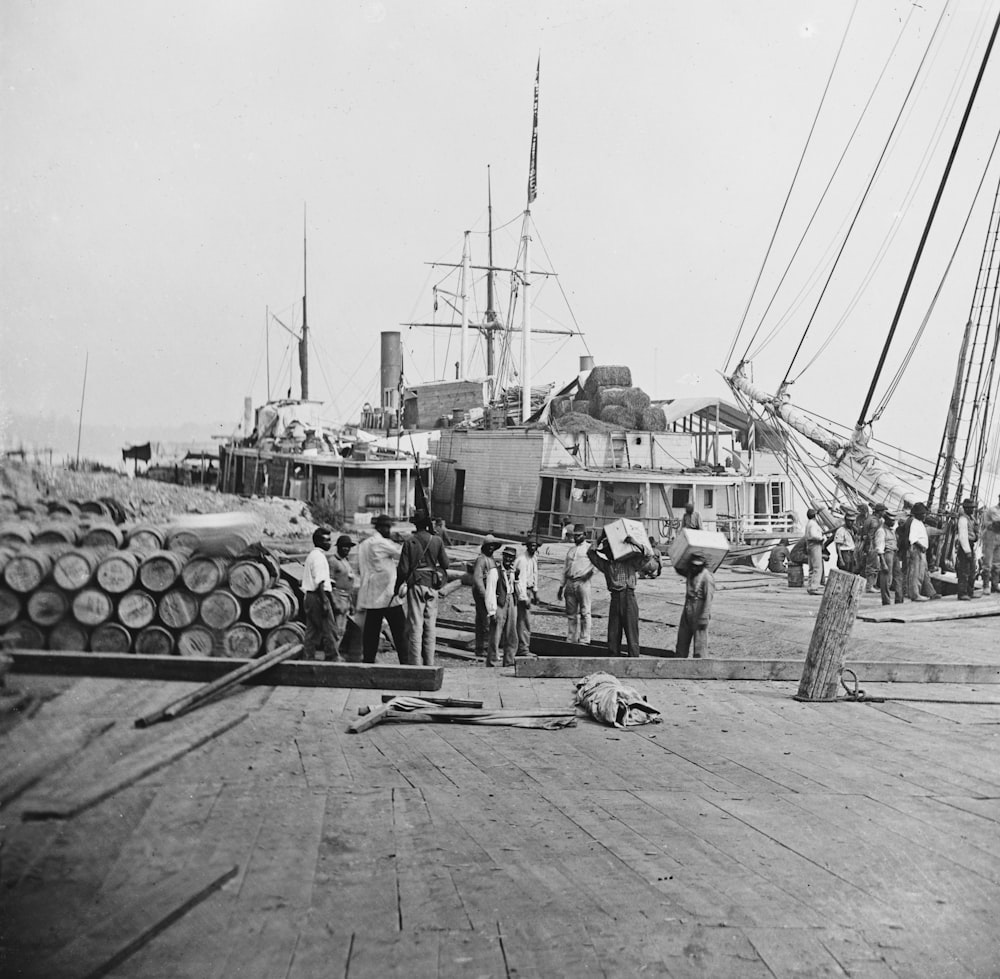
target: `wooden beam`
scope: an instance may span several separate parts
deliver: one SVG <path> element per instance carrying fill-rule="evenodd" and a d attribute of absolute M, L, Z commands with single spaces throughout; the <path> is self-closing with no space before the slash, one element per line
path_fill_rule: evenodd
<path fill-rule="evenodd" d="M 47 789 L 44 785 L 26 794 L 23 800 L 23 819 L 30 820 L 72 817 L 135 783 L 142 778 L 164 767 L 241 723 L 250 715 L 243 713 L 232 713 L 225 717 L 207 715 L 181 721 L 174 727 L 164 729 L 152 729 L 137 750 L 125 754 L 109 766 L 104 758 L 88 764 L 83 760 L 58 780 L 58 784 Z"/>
<path fill-rule="evenodd" d="M 24 674 L 116 677 L 138 679 L 210 682 L 253 660 L 234 658 L 205 657 L 152 656 L 23 650 L 9 650 L 9 655 L 14 659 L 12 671 Z M 434 691 L 442 688 L 444 667 L 436 667 L 304 661 L 287 661 L 276 665 L 262 676 L 252 678 L 248 683 L 261 685 Z"/>
<path fill-rule="evenodd" d="M 665 659 L 616 657 L 602 658 L 542 657 L 518 657 L 515 661 L 515 675 L 519 677 L 558 678 L 578 678 L 593 672 L 604 671 L 621 678 L 680 680 L 761 680 L 799 682 L 805 659 L 770 660 L 766 659 Z M 857 674 L 861 683 L 882 682 L 988 684 L 1000 684 L 1000 665 L 849 661 L 845 665 Z"/>
<path fill-rule="evenodd" d="M 973 604 L 945 599 L 937 602 L 915 604 L 911 603 L 887 605 L 875 610 L 859 612 L 857 617 L 863 621 L 870 622 L 916 623 L 953 620 L 994 616 L 1000 615 L 1000 603 L 976 600 Z"/>
<path fill-rule="evenodd" d="M 210 866 L 173 874 L 151 887 L 128 893 L 121 911 L 105 919 L 54 954 L 38 964 L 39 974 L 52 979 L 96 979 L 111 972 L 143 946 L 236 875 L 238 866 Z"/>
<path fill-rule="evenodd" d="M 574 643 L 555 635 L 536 633 L 532 633 L 530 639 L 530 650 L 538 656 L 566 656 L 582 658 L 591 656 L 609 658 L 607 641 L 593 640 L 588 644 Z M 661 648 L 642 646 L 641 653 L 645 656 L 660 658 L 677 657 L 680 655 L 674 650 Z"/>

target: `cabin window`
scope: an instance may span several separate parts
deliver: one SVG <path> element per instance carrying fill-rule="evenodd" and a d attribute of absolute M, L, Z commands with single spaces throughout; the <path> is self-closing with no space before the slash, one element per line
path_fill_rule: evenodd
<path fill-rule="evenodd" d="M 707 488 L 703 490 L 704 496 L 704 509 L 714 509 L 714 488 Z"/>
<path fill-rule="evenodd" d="M 692 495 L 690 487 L 671 487 L 671 508 L 683 509 L 690 500 Z"/>

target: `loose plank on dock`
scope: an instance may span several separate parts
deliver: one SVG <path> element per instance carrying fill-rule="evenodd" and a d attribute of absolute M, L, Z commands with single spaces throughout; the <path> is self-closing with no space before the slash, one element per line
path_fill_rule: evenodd
<path fill-rule="evenodd" d="M 210 682 L 251 661 L 239 658 L 160 656 L 17 650 L 10 650 L 15 673 L 54 675 L 118 677 L 141 679 Z M 288 661 L 277 665 L 261 676 L 247 680 L 248 684 L 339 687 L 435 691 L 441 689 L 445 668 L 436 667 L 303 661 Z"/>
<path fill-rule="evenodd" d="M 131 895 L 128 905 L 42 962 L 38 974 L 54 979 L 94 979 L 107 974 L 192 908 L 221 887 L 237 873 L 237 867 L 221 867 L 211 867 L 174 874 L 152 887 Z"/>
<path fill-rule="evenodd" d="M 943 600 L 931 603 L 909 604 L 895 604 L 868 611 L 860 612 L 857 618 L 868 622 L 919 623 L 988 617 L 1000 615 L 1000 602 L 977 602 L 972 605 L 963 602 Z"/>
<path fill-rule="evenodd" d="M 620 678 L 688 680 L 688 679 L 798 681 L 801 676 L 804 664 L 803 659 L 700 659 L 608 657 L 518 657 L 515 662 L 515 675 L 519 677 L 575 678 L 599 671 L 608 672 Z M 845 665 L 856 673 L 861 682 L 968 683 L 1000 683 L 1000 665 L 944 663 L 862 662 L 849 660 Z"/>

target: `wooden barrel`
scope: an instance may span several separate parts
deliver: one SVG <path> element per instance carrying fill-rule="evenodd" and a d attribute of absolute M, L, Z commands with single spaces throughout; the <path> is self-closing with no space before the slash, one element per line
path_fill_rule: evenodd
<path fill-rule="evenodd" d="M 109 521 L 102 521 L 93 523 L 82 528 L 81 546 L 105 549 L 119 549 L 123 547 L 124 541 L 124 534 L 120 527 Z"/>
<path fill-rule="evenodd" d="M 0 648 L 16 648 L 44 650 L 46 646 L 46 637 L 42 630 L 33 623 L 20 619 L 7 628 L 0 637 Z"/>
<path fill-rule="evenodd" d="M 116 595 L 123 594 L 133 588 L 136 584 L 141 557 L 137 552 L 124 550 L 107 552 L 101 559 L 95 572 L 96 583 L 104 590 L 110 594 Z"/>
<path fill-rule="evenodd" d="M 55 501 L 49 501 L 47 505 L 49 516 L 57 518 L 69 519 L 75 521 L 79 518 L 81 511 L 77 501 L 69 501 L 57 500 Z"/>
<path fill-rule="evenodd" d="M 20 617 L 21 613 L 21 599 L 20 595 L 6 588 L 0 588 L 0 628 L 10 625 Z"/>
<path fill-rule="evenodd" d="M 53 563 L 52 553 L 46 548 L 31 546 L 18 551 L 3 568 L 3 579 L 8 588 L 20 594 L 30 593 L 40 586 L 50 574 Z"/>
<path fill-rule="evenodd" d="M 223 636 L 221 646 L 221 655 L 228 657 L 241 658 L 252 658 L 259 655 L 263 646 L 263 640 L 260 632 L 252 625 L 248 623 L 237 623 L 226 631 Z"/>
<path fill-rule="evenodd" d="M 106 622 L 95 628 L 90 635 L 90 650 L 94 652 L 107 653 L 129 653 L 133 643 L 133 637 L 129 630 L 117 622 Z"/>
<path fill-rule="evenodd" d="M 229 570 L 229 591 L 241 598 L 255 598 L 274 585 L 275 577 L 274 571 L 265 561 L 261 561 L 254 558 L 240 558 Z"/>
<path fill-rule="evenodd" d="M 42 628 L 49 628 L 64 618 L 69 610 L 70 602 L 65 592 L 53 585 L 42 585 L 28 596 L 26 607 L 28 618 L 34 623 Z"/>
<path fill-rule="evenodd" d="M 158 550 L 145 555 L 139 567 L 139 580 L 146 589 L 155 593 L 165 592 L 174 586 L 178 581 L 186 559 L 180 552 L 165 550 Z"/>
<path fill-rule="evenodd" d="M 267 635 L 265 642 L 265 652 L 271 652 L 281 646 L 290 643 L 303 643 L 306 628 L 302 622 L 288 622 L 270 631 Z"/>
<path fill-rule="evenodd" d="M 132 630 L 137 631 L 153 623 L 157 613 L 157 602 L 155 598 L 145 591 L 136 589 L 127 592 L 121 596 L 118 602 L 116 613 L 117 620 L 123 625 Z"/>
<path fill-rule="evenodd" d="M 127 547 L 131 550 L 146 553 L 163 549 L 165 537 L 164 531 L 160 528 L 149 524 L 138 524 L 126 530 Z"/>
<path fill-rule="evenodd" d="M 87 629 L 71 619 L 65 619 L 54 626 L 49 633 L 48 640 L 48 649 L 58 651 L 66 651 L 83 652 L 89 648 L 89 634 Z"/>
<path fill-rule="evenodd" d="M 72 613 L 75 620 L 82 625 L 89 627 L 95 627 L 107 621 L 112 617 L 114 609 L 111 597 L 104 592 L 97 588 L 85 588 L 76 594 L 72 601 Z"/>
<path fill-rule="evenodd" d="M 13 545 L 4 545 L 0 544 L 0 574 L 12 556 L 17 553 L 18 547 Z"/>
<path fill-rule="evenodd" d="M 96 499 L 86 501 L 79 503 L 79 509 L 80 513 L 96 516 L 102 519 L 111 521 L 113 517 L 111 510 L 102 500 Z"/>
<path fill-rule="evenodd" d="M 252 624 L 263 630 L 273 629 L 290 620 L 294 614 L 294 605 L 288 590 L 280 588 L 271 588 L 252 600 L 249 607 L 248 616 Z"/>
<path fill-rule="evenodd" d="M 181 578 L 188 589 L 193 593 L 199 595 L 206 595 L 218 589 L 225 583 L 228 566 L 228 562 L 220 557 L 198 555 L 191 558 L 184 566 L 181 572 Z"/>
<path fill-rule="evenodd" d="M 242 614 L 242 607 L 238 598 L 230 592 L 220 589 L 205 596 L 201 599 L 200 608 L 200 618 L 205 625 L 214 630 L 223 631 L 234 625 L 240 618 Z"/>
<path fill-rule="evenodd" d="M 195 624 L 181 631 L 177 638 L 177 653 L 182 656 L 209 657 L 215 655 L 216 642 L 214 633 L 207 626 Z"/>
<path fill-rule="evenodd" d="M 199 613 L 199 605 L 198 598 L 185 590 L 178 588 L 174 588 L 164 593 L 160 598 L 157 605 L 160 621 L 169 628 L 177 630 L 185 628 L 195 623 Z"/>
<path fill-rule="evenodd" d="M 37 525 L 27 520 L 8 520 L 0 524 L 0 545 L 17 547 L 30 544 L 37 532 Z"/>
<path fill-rule="evenodd" d="M 79 542 L 79 528 L 74 520 L 45 520 L 38 527 L 32 542 L 37 545 L 65 543 L 74 546 Z"/>
<path fill-rule="evenodd" d="M 787 570 L 787 575 L 788 587 L 803 587 L 804 583 L 804 570 L 802 565 L 794 564 L 789 564 Z"/>
<path fill-rule="evenodd" d="M 172 655 L 174 651 L 174 639 L 170 631 L 161 626 L 151 625 L 140 631 L 135 637 L 134 644 L 136 653 L 142 655 Z"/>
<path fill-rule="evenodd" d="M 93 548 L 74 548 L 61 555 L 54 561 L 52 571 L 52 578 L 56 585 L 65 590 L 71 592 L 76 591 L 89 584 L 101 560 L 101 554 Z"/>

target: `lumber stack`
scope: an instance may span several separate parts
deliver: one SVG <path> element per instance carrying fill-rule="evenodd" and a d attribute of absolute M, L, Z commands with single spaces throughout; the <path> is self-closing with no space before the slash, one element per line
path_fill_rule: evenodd
<path fill-rule="evenodd" d="M 77 505 L 50 513 L 46 518 L 27 511 L 0 519 L 0 644 L 11 648 L 151 655 L 216 656 L 251 658 L 304 638 L 300 597 L 294 584 L 282 579 L 278 561 L 255 541 L 252 528 L 230 514 L 183 518 L 169 526 L 118 524 L 102 512 L 87 512 Z"/>

